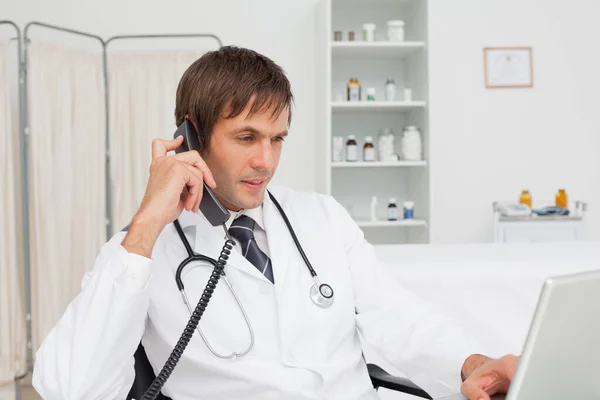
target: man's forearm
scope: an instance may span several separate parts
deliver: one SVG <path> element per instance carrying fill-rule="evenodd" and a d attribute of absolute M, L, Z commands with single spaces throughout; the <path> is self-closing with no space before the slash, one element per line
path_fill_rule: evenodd
<path fill-rule="evenodd" d="M 492 359 L 482 355 L 477 354 L 473 354 L 466 359 L 461 369 L 461 377 L 462 381 L 465 381 L 473 371 L 483 364 Z"/>
<path fill-rule="evenodd" d="M 128 233 L 121 244 L 128 252 L 137 254 L 151 259 L 152 250 L 159 235 L 163 228 L 157 221 L 155 218 L 148 218 L 141 214 L 135 217 L 130 225 Z"/>

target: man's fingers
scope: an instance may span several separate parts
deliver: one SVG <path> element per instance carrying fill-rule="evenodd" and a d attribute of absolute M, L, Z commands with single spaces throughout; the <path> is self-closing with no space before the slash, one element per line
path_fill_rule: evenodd
<path fill-rule="evenodd" d="M 185 206 L 186 210 L 196 212 L 199 207 L 203 193 L 203 175 L 201 171 L 194 167 L 185 163 L 183 164 L 187 171 L 186 183 L 188 192 L 188 195 L 185 202 Z"/>
<path fill-rule="evenodd" d="M 197 151 L 190 151 L 186 152 L 180 153 L 174 156 L 178 160 L 190 165 L 192 165 L 202 171 L 204 179 L 209 186 L 214 189 L 216 187 L 216 183 L 212 174 L 210 170 L 204 160 L 202 159 Z"/>
<path fill-rule="evenodd" d="M 179 136 L 172 140 L 167 140 L 155 138 L 152 142 L 152 161 L 159 157 L 164 156 L 170 151 L 176 150 L 183 142 L 183 136 Z"/>
<path fill-rule="evenodd" d="M 461 393 L 469 400 L 490 400 L 490 396 L 482 389 L 475 384 L 469 383 L 464 383 L 461 389 Z"/>

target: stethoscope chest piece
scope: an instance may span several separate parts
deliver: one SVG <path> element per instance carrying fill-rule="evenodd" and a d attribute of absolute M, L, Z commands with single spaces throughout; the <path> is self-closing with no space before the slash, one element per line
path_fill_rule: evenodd
<path fill-rule="evenodd" d="M 313 303 L 322 308 L 329 308 L 333 304 L 334 300 L 334 294 L 333 290 L 331 286 L 327 284 L 322 284 L 317 277 L 314 277 L 314 283 L 310 289 L 310 296 Z"/>

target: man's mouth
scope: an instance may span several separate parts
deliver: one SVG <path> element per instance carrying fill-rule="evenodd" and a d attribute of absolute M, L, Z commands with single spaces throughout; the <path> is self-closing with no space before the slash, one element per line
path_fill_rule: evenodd
<path fill-rule="evenodd" d="M 258 189 L 262 188 L 262 187 L 266 181 L 266 178 L 257 178 L 259 179 L 255 179 L 243 180 L 242 182 L 252 189 Z"/>

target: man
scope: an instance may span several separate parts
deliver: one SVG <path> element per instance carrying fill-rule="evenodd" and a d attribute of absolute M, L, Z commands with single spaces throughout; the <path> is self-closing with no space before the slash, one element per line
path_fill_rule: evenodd
<path fill-rule="evenodd" d="M 174 224 L 175 219 L 194 251 L 217 259 L 225 240 L 222 227 L 210 225 L 199 209 L 205 181 L 232 215 L 225 225 L 236 244 L 224 270 L 236 293 L 237 299 L 228 292 L 227 283 L 219 282 L 199 325 L 202 335 L 195 333 L 161 392 L 175 400 L 208 399 L 376 399 L 362 355 L 359 336 L 435 397 L 461 390 L 470 400 L 489 399 L 490 394 L 506 391 L 519 360 L 510 354 L 497 360 L 475 354 L 477 350 L 467 336 L 380 270 L 371 245 L 343 208 L 329 196 L 269 187 L 269 192 L 283 208 L 309 261 L 323 283 L 331 284 L 335 294 L 332 306 L 323 308 L 312 303 L 309 293 L 313 280 L 280 212 L 266 189 L 275 172 L 291 119 L 292 92 L 282 69 L 266 57 L 246 49 L 224 47 L 201 57 L 184 73 L 177 90 L 175 116 L 178 127 L 188 118 L 197 129 L 201 150 L 170 154 L 182 144 L 182 139 L 152 141 L 152 161 L 145 196 L 127 231 L 115 235 L 102 249 L 91 272 L 85 276 L 81 290 L 37 352 L 33 383 L 44 399 L 124 399 L 133 382 L 133 355 L 141 341 L 156 374 L 160 371 L 184 329 L 190 315 L 174 282 L 179 263 L 188 255 Z M 199 301 L 212 269 L 197 261 L 180 271 L 191 308 Z M 241 356 L 227 359 L 233 351 Z"/>

